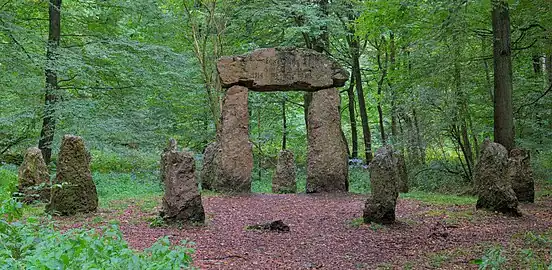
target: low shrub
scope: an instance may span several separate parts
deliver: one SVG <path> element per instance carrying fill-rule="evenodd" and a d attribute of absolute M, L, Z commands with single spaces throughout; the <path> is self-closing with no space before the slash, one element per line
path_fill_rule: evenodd
<path fill-rule="evenodd" d="M 21 216 L 20 212 L 21 204 L 12 199 L 2 201 L 0 208 L 0 269 L 192 269 L 192 263 L 191 255 L 194 251 L 187 242 L 182 242 L 180 246 L 171 246 L 168 236 L 161 238 L 149 248 L 141 252 L 130 249 L 117 225 L 112 224 L 99 230 L 72 229 L 65 232 L 56 231 L 51 223 L 42 226 L 37 218 L 28 218 L 26 222 L 17 221 Z"/>

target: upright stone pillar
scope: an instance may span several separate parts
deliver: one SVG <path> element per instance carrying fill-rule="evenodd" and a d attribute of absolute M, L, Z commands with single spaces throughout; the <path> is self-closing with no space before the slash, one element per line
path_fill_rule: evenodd
<path fill-rule="evenodd" d="M 530 161 L 530 156 L 529 151 L 525 149 L 516 148 L 511 150 L 509 155 L 508 162 L 508 175 L 513 189 L 519 202 L 528 202 L 533 203 L 535 195 L 534 186 L 534 180 L 533 173 Z"/>
<path fill-rule="evenodd" d="M 218 159 L 220 148 L 218 142 L 210 142 L 206 147 L 203 153 L 203 159 L 202 166 L 200 174 L 201 186 L 202 189 L 213 190 L 213 184 L 216 178 L 216 173 L 218 166 L 217 161 L 218 163 L 219 157 Z"/>
<path fill-rule="evenodd" d="M 23 201 L 29 203 L 35 201 L 49 202 L 50 196 L 50 177 L 47 165 L 46 165 L 41 152 L 39 148 L 35 147 L 30 147 L 25 153 L 23 162 L 20 166 L 18 172 L 18 191 L 23 194 Z"/>
<path fill-rule="evenodd" d="M 160 166 L 160 179 L 161 183 L 164 183 L 165 175 L 166 168 L 169 163 L 167 161 L 167 154 L 171 152 L 172 151 L 177 151 L 177 143 L 175 139 L 174 138 L 170 138 L 167 145 L 163 151 L 161 155 Z"/>
<path fill-rule="evenodd" d="M 272 189 L 273 193 L 296 193 L 296 168 L 295 163 L 294 156 L 292 152 L 288 150 L 281 150 L 278 156 L 277 166 L 272 179 Z"/>
<path fill-rule="evenodd" d="M 78 213 L 85 213 L 97 211 L 98 203 L 98 198 L 95 184 L 92 179 L 90 168 L 90 155 L 85 146 L 83 139 L 79 136 L 65 135 L 62 141 L 57 161 L 57 170 L 54 183 L 60 186 L 52 186 L 52 194 L 50 203 L 46 207 L 46 211 L 62 215 L 74 215 Z"/>
<path fill-rule="evenodd" d="M 220 149 L 220 153 L 216 156 L 218 167 L 216 171 L 216 176 L 212 184 L 212 188 L 217 191 L 222 192 L 239 193 L 250 192 L 251 188 L 251 178 L 253 166 L 253 158 L 252 147 L 249 139 L 248 122 L 249 118 L 248 109 L 248 88 L 241 86 L 233 86 L 226 91 L 223 102 L 221 116 L 221 129 L 218 138 Z"/>
<path fill-rule="evenodd" d="M 497 143 L 492 142 L 487 138 L 483 144 L 480 151 L 480 156 L 474 171 L 474 181 L 476 186 L 476 190 L 478 194 L 478 200 L 476 205 L 476 209 L 486 209 L 491 211 L 495 211 L 514 216 L 522 216 L 518 208 L 518 201 L 515 193 L 512 188 L 508 174 L 508 152 L 505 147 Z"/>
<path fill-rule="evenodd" d="M 340 99 L 338 90 L 335 88 L 329 88 L 313 93 L 312 98 L 308 109 L 307 128 L 308 144 L 306 193 L 327 192 L 344 192 L 348 191 L 348 158 L 346 144 L 341 133 L 341 118 L 339 110 Z"/>
<path fill-rule="evenodd" d="M 204 210 L 195 175 L 195 162 L 193 153 L 186 151 L 179 152 L 175 148 L 166 152 L 163 156 L 164 161 L 166 165 L 163 169 L 163 181 L 165 186 L 165 190 L 162 202 L 162 210 L 161 215 L 167 223 L 204 223 L 205 217 Z"/>
<path fill-rule="evenodd" d="M 380 148 L 376 151 L 374 158 L 369 165 L 371 188 L 371 195 L 366 202 L 363 217 L 365 223 L 369 223 L 373 222 L 383 224 L 390 224 L 395 222 L 395 211 L 397 198 L 399 194 L 398 187 L 400 180 L 400 173 L 398 169 L 398 159 L 393 151 L 392 147 L 388 145 Z"/>
<path fill-rule="evenodd" d="M 394 154 L 397 160 L 397 167 L 399 178 L 398 187 L 398 191 L 401 193 L 408 193 L 409 191 L 408 174 L 406 166 L 405 159 L 403 154 L 397 151 Z"/>

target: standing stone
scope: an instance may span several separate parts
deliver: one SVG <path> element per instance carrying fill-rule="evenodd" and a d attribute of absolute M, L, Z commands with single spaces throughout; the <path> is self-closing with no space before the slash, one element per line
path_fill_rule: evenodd
<path fill-rule="evenodd" d="M 200 176 L 201 183 L 201 187 L 203 190 L 207 189 L 212 191 L 213 181 L 214 183 L 217 175 L 216 171 L 218 167 L 217 163 L 220 150 L 219 144 L 217 142 L 213 142 L 208 144 L 203 153 L 203 161 Z"/>
<path fill-rule="evenodd" d="M 308 144 L 306 193 L 327 192 L 348 192 L 348 158 L 346 145 L 343 137 L 341 133 L 341 119 L 339 109 L 340 97 L 337 89 L 331 88 L 313 93 L 312 99 L 309 105 L 308 112 L 308 122 L 307 129 Z"/>
<path fill-rule="evenodd" d="M 383 224 L 390 224 L 395 222 L 395 211 L 398 194 L 399 173 L 397 169 L 398 165 L 398 160 L 395 156 L 391 146 L 384 146 L 377 150 L 373 159 L 369 165 L 371 188 L 371 195 L 366 202 L 363 217 L 365 223 L 369 223 L 373 222 Z"/>
<path fill-rule="evenodd" d="M 30 203 L 34 201 L 39 201 L 48 202 L 50 198 L 50 177 L 47 165 L 46 165 L 41 152 L 39 148 L 35 147 L 27 149 L 22 163 L 19 168 L 18 175 L 18 189 L 21 194 L 23 194 L 23 202 Z"/>
<path fill-rule="evenodd" d="M 193 153 L 187 151 L 179 152 L 175 150 L 171 150 L 164 155 L 166 164 L 163 181 L 165 186 L 164 196 L 162 202 L 162 211 L 160 214 L 167 223 L 176 223 L 174 222 L 191 223 L 196 222 L 203 223 L 205 219 L 204 210 L 195 175 L 195 162 Z"/>
<path fill-rule="evenodd" d="M 213 189 L 220 192 L 241 193 L 248 193 L 251 189 L 251 178 L 253 166 L 253 156 L 251 144 L 249 140 L 248 123 L 249 118 L 248 105 L 248 88 L 240 86 L 233 86 L 227 90 L 223 102 L 221 116 L 221 128 L 219 136 L 220 150 L 220 157 L 217 157 L 218 168 L 215 180 L 212 184 Z"/>
<path fill-rule="evenodd" d="M 166 167 L 168 164 L 166 159 L 167 159 L 166 155 L 170 152 L 173 151 L 177 151 L 177 143 L 175 139 L 174 138 L 170 138 L 168 144 L 163 151 L 161 155 L 160 166 L 160 179 L 161 183 L 164 183 Z"/>
<path fill-rule="evenodd" d="M 515 193 L 512 188 L 508 174 L 508 152 L 505 147 L 497 143 L 492 142 L 487 138 L 482 145 L 479 159 L 475 167 L 474 174 L 474 180 L 478 196 L 478 200 L 476 205 L 476 209 L 485 209 L 515 216 L 520 216 L 521 214 L 518 208 L 518 201 Z"/>
<path fill-rule="evenodd" d="M 83 139 L 80 136 L 66 135 L 63 138 L 57 162 L 57 171 L 54 183 L 62 187 L 52 187 L 52 194 L 50 203 L 46 207 L 46 212 L 56 213 L 62 215 L 73 215 L 79 213 L 86 213 L 96 211 L 98 204 L 98 198 L 95 184 L 92 179 L 90 168 L 90 155 L 86 149 Z"/>
<path fill-rule="evenodd" d="M 288 150 L 281 150 L 278 156 L 278 160 L 277 165 L 272 181 L 272 189 L 273 193 L 296 193 L 296 168 L 294 160 L 294 156 L 292 152 Z"/>
<path fill-rule="evenodd" d="M 404 155 L 403 155 L 399 152 L 395 152 L 394 155 L 397 159 L 397 168 L 399 177 L 398 188 L 398 189 L 400 193 L 408 193 L 409 191 L 408 176 Z"/>
<path fill-rule="evenodd" d="M 534 203 L 534 181 L 532 169 L 530 162 L 530 154 L 528 150 L 516 148 L 510 151 L 508 162 L 508 175 L 513 189 L 519 202 L 527 202 Z"/>

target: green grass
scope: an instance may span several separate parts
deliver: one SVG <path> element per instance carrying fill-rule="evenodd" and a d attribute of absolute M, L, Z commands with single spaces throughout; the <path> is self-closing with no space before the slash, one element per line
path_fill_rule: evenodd
<path fill-rule="evenodd" d="M 93 178 L 96 186 L 101 207 L 115 206 L 128 203 L 131 201 L 138 204 L 142 203 L 147 204 L 144 208 L 151 208 L 151 201 L 156 201 L 161 196 L 163 191 L 156 174 L 152 173 L 141 173 L 137 174 L 127 173 L 105 173 L 93 172 Z"/>
<path fill-rule="evenodd" d="M 462 196 L 442 194 L 434 193 L 419 191 L 414 191 L 412 192 L 401 194 L 400 197 L 404 199 L 413 199 L 431 204 L 438 205 L 474 205 L 478 199 L 476 197 L 468 196 Z"/>

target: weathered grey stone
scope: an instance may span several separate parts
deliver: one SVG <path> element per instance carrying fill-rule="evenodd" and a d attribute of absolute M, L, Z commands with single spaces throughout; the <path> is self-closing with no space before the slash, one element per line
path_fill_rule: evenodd
<path fill-rule="evenodd" d="M 397 167 L 399 178 L 398 187 L 398 191 L 401 193 L 405 193 L 409 192 L 408 174 L 405 161 L 404 155 L 403 155 L 399 152 L 395 152 L 394 154 L 397 159 Z"/>
<path fill-rule="evenodd" d="M 193 153 L 187 151 L 179 152 L 175 150 L 167 151 L 164 157 L 166 163 L 163 182 L 164 180 L 165 190 L 162 202 L 162 210 L 161 215 L 167 223 L 204 223 L 205 216 L 200 193 L 199 192 L 198 183 L 195 177 L 195 162 Z"/>
<path fill-rule="evenodd" d="M 295 48 L 267 48 L 256 50 L 248 54 L 239 56 L 223 57 L 217 62 L 217 67 L 223 87 L 230 87 L 236 85 L 244 86 L 253 91 L 281 91 L 292 90 L 315 91 L 330 88 L 343 86 L 348 78 L 348 72 L 337 63 L 323 54 L 312 50 Z"/>
<path fill-rule="evenodd" d="M 203 153 L 203 159 L 201 171 L 200 175 L 201 185 L 202 189 L 212 190 L 213 182 L 217 181 L 216 180 L 218 164 L 218 158 L 220 150 L 219 144 L 217 142 L 213 142 L 208 144 Z"/>
<path fill-rule="evenodd" d="M 346 145 L 343 137 L 341 133 L 341 118 L 339 110 L 340 99 L 338 90 L 334 88 L 330 88 L 313 93 L 311 102 L 309 103 L 307 132 L 308 140 L 307 170 L 306 189 L 307 193 L 324 192 L 348 192 L 348 158 Z"/>
<path fill-rule="evenodd" d="M 384 146 L 377 150 L 373 159 L 369 165 L 371 188 L 371 195 L 366 202 L 363 217 L 365 223 L 369 223 L 373 222 L 383 224 L 390 224 L 395 222 L 395 211 L 398 194 L 399 173 L 398 166 L 398 161 L 391 146 Z"/>
<path fill-rule="evenodd" d="M 220 146 L 219 156 L 216 157 L 217 166 L 215 179 L 212 183 L 212 188 L 216 191 L 220 192 L 239 193 L 245 193 L 250 192 L 251 186 L 251 177 L 253 166 L 253 160 L 252 147 L 249 140 L 248 123 L 249 118 L 248 109 L 248 89 L 241 86 L 233 86 L 227 90 L 223 102 L 221 115 L 222 115 L 220 132 L 218 138 Z"/>
<path fill-rule="evenodd" d="M 519 202 L 534 202 L 534 182 L 533 173 L 530 161 L 530 154 L 528 150 L 516 148 L 511 150 L 509 155 L 508 162 L 508 175 L 513 189 Z"/>
<path fill-rule="evenodd" d="M 161 155 L 160 166 L 160 179 L 161 183 L 164 183 L 165 176 L 164 174 L 166 170 L 166 167 L 168 163 L 166 161 L 166 155 L 171 151 L 177 151 L 177 143 L 175 139 L 174 138 L 170 138 L 168 143 Z"/>
<path fill-rule="evenodd" d="M 277 166 L 272 179 L 272 189 L 273 193 L 296 193 L 296 169 L 293 152 L 287 150 L 281 150 L 278 156 Z"/>
<path fill-rule="evenodd" d="M 23 194 L 23 202 L 29 203 L 36 201 L 48 202 L 50 198 L 50 177 L 47 165 L 45 163 L 40 149 L 36 147 L 33 147 L 26 150 L 23 161 L 18 170 L 18 189 L 21 194 Z"/>
<path fill-rule="evenodd" d="M 52 187 L 51 201 L 46 207 L 46 211 L 62 215 L 73 215 L 79 213 L 86 213 L 96 211 L 98 204 L 98 198 L 95 184 L 92 179 L 90 168 L 90 155 L 86 149 L 83 139 L 81 137 L 70 135 L 65 135 L 62 141 L 57 162 L 57 171 L 54 183 L 62 186 L 60 187 Z"/>
<path fill-rule="evenodd" d="M 480 156 L 474 171 L 474 180 L 478 196 L 478 200 L 476 206 L 477 209 L 486 209 L 491 211 L 495 211 L 510 215 L 520 216 L 521 214 L 518 208 L 518 201 L 514 192 L 511 186 L 510 180 L 508 177 L 508 152 L 504 146 L 486 139 L 480 149 Z"/>

